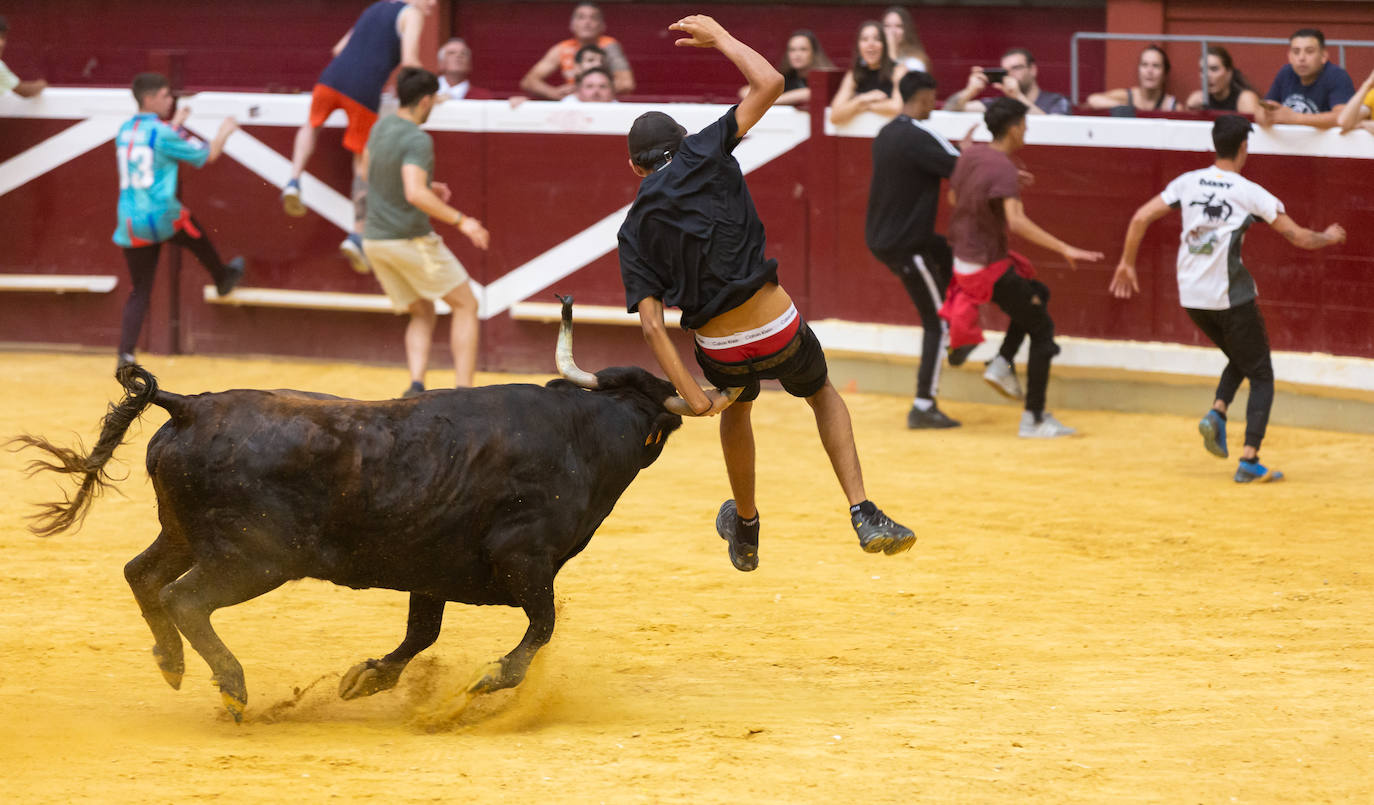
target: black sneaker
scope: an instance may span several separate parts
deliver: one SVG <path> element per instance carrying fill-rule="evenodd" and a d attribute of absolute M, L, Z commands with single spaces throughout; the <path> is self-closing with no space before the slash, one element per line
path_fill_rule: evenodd
<path fill-rule="evenodd" d="M 132 353 L 118 353 L 116 369 L 117 371 L 127 366 L 137 365 L 137 361 L 136 356 Z"/>
<path fill-rule="evenodd" d="M 758 545 L 759 529 L 757 520 L 752 527 L 745 527 L 738 515 L 735 501 L 731 499 L 724 502 L 719 511 L 716 521 L 717 532 L 728 544 L 728 551 L 731 562 L 736 569 L 745 572 L 754 571 L 758 566 Z"/>
<path fill-rule="evenodd" d="M 418 396 L 426 391 L 425 387 L 422 382 L 412 381 L 406 390 L 401 394 L 401 399 L 409 399 Z"/>
<path fill-rule="evenodd" d="M 952 347 L 948 349 L 948 359 L 949 365 L 957 367 L 965 363 L 968 357 L 977 346 L 977 344 L 971 344 L 958 347 Z"/>
<path fill-rule="evenodd" d="M 228 295 L 239 283 L 245 274 L 245 262 L 243 256 L 238 256 L 225 263 L 225 274 L 216 284 L 217 295 L 221 297 Z"/>
<path fill-rule="evenodd" d="M 962 423 L 947 416 L 935 406 L 923 411 L 913 405 L 907 415 L 907 428 L 912 429 L 943 429 L 959 427 Z"/>
<path fill-rule="evenodd" d="M 871 513 L 865 514 L 862 509 L 851 514 L 851 521 L 860 542 L 861 547 L 865 552 L 874 553 L 882 552 L 891 555 L 906 551 L 914 545 L 916 538 L 911 530 L 893 521 L 875 506 Z"/>

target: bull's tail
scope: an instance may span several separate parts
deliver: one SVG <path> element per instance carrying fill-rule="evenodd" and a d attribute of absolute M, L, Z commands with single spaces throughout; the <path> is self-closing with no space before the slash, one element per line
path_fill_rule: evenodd
<path fill-rule="evenodd" d="M 125 396 L 119 403 L 111 405 L 101 423 L 98 441 L 88 454 L 83 455 L 83 448 L 79 442 L 75 449 L 58 446 L 44 438 L 27 434 L 12 439 L 9 444 L 15 449 L 34 447 L 47 454 L 47 459 L 35 459 L 26 467 L 30 475 L 46 470 L 81 477 L 81 482 L 74 494 L 65 495 L 63 501 L 40 504 L 40 511 L 32 516 L 31 531 L 41 537 L 51 536 L 80 525 L 84 520 L 95 498 L 107 487 L 114 483 L 105 468 L 116 448 L 123 443 L 127 430 L 150 404 L 181 400 L 178 396 L 159 392 L 155 378 L 141 366 L 134 364 L 120 367 L 115 375 L 125 390 Z"/>

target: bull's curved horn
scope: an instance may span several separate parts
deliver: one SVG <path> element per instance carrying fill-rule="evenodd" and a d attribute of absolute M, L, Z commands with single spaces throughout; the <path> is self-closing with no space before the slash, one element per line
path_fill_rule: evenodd
<path fill-rule="evenodd" d="M 682 416 L 703 416 L 695 413 L 685 399 L 679 396 L 675 396 L 665 400 L 664 405 L 665 409 L 672 413 Z M 726 407 L 736 401 L 743 391 L 743 387 L 733 387 L 725 390 L 724 394 L 729 401 Z"/>
<path fill-rule="evenodd" d="M 562 303 L 562 316 L 556 350 L 556 365 L 561 376 L 566 379 L 583 388 L 596 390 L 599 386 L 595 375 L 577 367 L 572 356 L 572 309 L 573 297 L 569 295 L 557 295 Z"/>

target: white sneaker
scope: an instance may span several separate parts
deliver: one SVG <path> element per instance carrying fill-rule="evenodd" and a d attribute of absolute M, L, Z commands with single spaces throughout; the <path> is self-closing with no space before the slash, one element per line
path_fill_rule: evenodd
<path fill-rule="evenodd" d="M 363 251 L 361 237 L 356 234 L 350 234 L 340 245 L 340 252 L 348 261 L 353 270 L 361 274 L 370 273 L 371 267 Z"/>
<path fill-rule="evenodd" d="M 1000 394 L 1012 399 L 1019 399 L 1023 398 L 1023 392 L 1015 373 L 1015 367 L 999 354 L 993 360 L 988 362 L 983 378 L 990 386 Z"/>
<path fill-rule="evenodd" d="M 1035 421 L 1034 415 L 1029 411 L 1023 411 L 1019 429 L 1019 436 L 1023 438 L 1053 438 L 1072 435 L 1076 433 L 1076 429 L 1067 426 L 1060 422 L 1049 412 L 1044 412 L 1039 423 Z"/>

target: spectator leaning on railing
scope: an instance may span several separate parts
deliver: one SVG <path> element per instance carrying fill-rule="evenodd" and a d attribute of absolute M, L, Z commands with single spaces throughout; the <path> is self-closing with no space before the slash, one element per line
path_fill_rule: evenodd
<path fill-rule="evenodd" d="M 1137 86 L 1111 90 L 1090 95 L 1086 104 L 1093 109 L 1111 109 L 1119 107 L 1145 111 L 1175 111 L 1178 107 L 1177 99 L 1166 91 L 1171 68 L 1167 54 L 1157 45 L 1152 44 L 1142 50 L 1137 63 Z"/>
<path fill-rule="evenodd" d="M 563 98 L 559 103 L 589 103 L 594 102 L 607 103 L 616 101 L 613 83 L 610 73 L 603 67 L 592 67 L 579 75 L 576 84 L 574 93 Z"/>
<path fill-rule="evenodd" d="M 1329 129 L 1337 125 L 1341 110 L 1354 93 L 1353 83 L 1348 73 L 1340 66 L 1329 62 L 1323 33 L 1318 29 L 1306 28 L 1296 31 L 1289 39 L 1288 64 L 1279 70 L 1262 104 L 1267 113 L 1259 116 L 1260 124 L 1290 123 Z"/>
<path fill-rule="evenodd" d="M 21 80 L 0 60 L 0 95 L 12 90 L 19 96 L 29 98 L 39 95 L 47 85 L 46 81 L 41 79 L 26 81 Z M 2 57 L 8 34 L 8 23 L 4 17 L 0 15 L 0 55 Z"/>
<path fill-rule="evenodd" d="M 630 65 L 619 42 L 612 37 L 605 35 L 605 23 L 601 10 L 595 3 L 583 2 L 575 7 L 570 23 L 570 30 L 573 36 L 552 46 L 521 80 L 520 88 L 537 98 L 558 100 L 574 93 L 576 89 L 575 81 L 578 74 L 577 54 L 584 45 L 595 45 L 604 51 L 605 66 L 613 77 L 615 92 L 623 94 L 635 91 L 635 80 Z M 561 75 L 561 83 L 550 84 L 545 79 L 556 72 Z"/>
<path fill-rule="evenodd" d="M 831 104 L 830 119 L 836 126 L 847 122 L 862 112 L 869 111 L 893 118 L 900 112 L 902 105 L 896 86 L 907 70 L 894 62 L 888 49 L 881 23 L 871 20 L 861 24 L 858 30 L 851 69 L 846 72 Z"/>
<path fill-rule="evenodd" d="M 784 78 L 784 91 L 775 102 L 775 105 L 794 105 L 810 103 L 811 95 L 808 80 L 809 73 L 814 69 L 832 70 L 834 65 L 823 49 L 814 33 L 808 29 L 797 29 L 789 37 L 784 55 L 777 64 L 777 68 Z M 751 88 L 747 85 L 740 88 L 739 98 L 746 98 Z"/>
<path fill-rule="evenodd" d="M 1010 49 L 1002 56 L 1000 65 L 1008 73 L 1003 82 L 995 85 L 1003 94 L 1028 106 L 1030 114 L 1071 114 L 1071 106 L 1068 99 L 1060 94 L 1041 90 L 1038 84 L 1038 70 L 1034 57 L 1028 49 L 1018 47 Z M 980 66 L 971 69 L 968 83 L 964 89 L 947 99 L 945 109 L 952 111 L 984 111 L 986 107 L 981 101 L 975 100 L 988 86 L 990 82 Z"/>
<path fill-rule="evenodd" d="M 1231 56 L 1225 48 L 1218 46 L 1209 46 L 1207 50 L 1206 65 L 1207 85 L 1205 89 L 1206 96 L 1204 101 L 1204 89 L 1195 90 L 1185 103 L 1188 110 L 1233 111 L 1249 115 L 1257 115 L 1261 109 L 1259 97 L 1240 71 L 1234 68 Z"/>
<path fill-rule="evenodd" d="M 439 79 L 439 95 L 446 99 L 457 100 L 467 99 L 480 100 L 492 99 L 494 95 L 488 90 L 473 86 L 470 79 L 473 65 L 473 57 L 472 50 L 463 39 L 454 37 L 447 41 L 438 51 Z"/>
<path fill-rule="evenodd" d="M 1374 115 L 1374 70 L 1369 75 L 1348 104 L 1342 109 L 1338 122 L 1343 132 L 1348 132 L 1357 127 L 1362 127 L 1374 133 L 1374 123 L 1371 119 Z"/>

